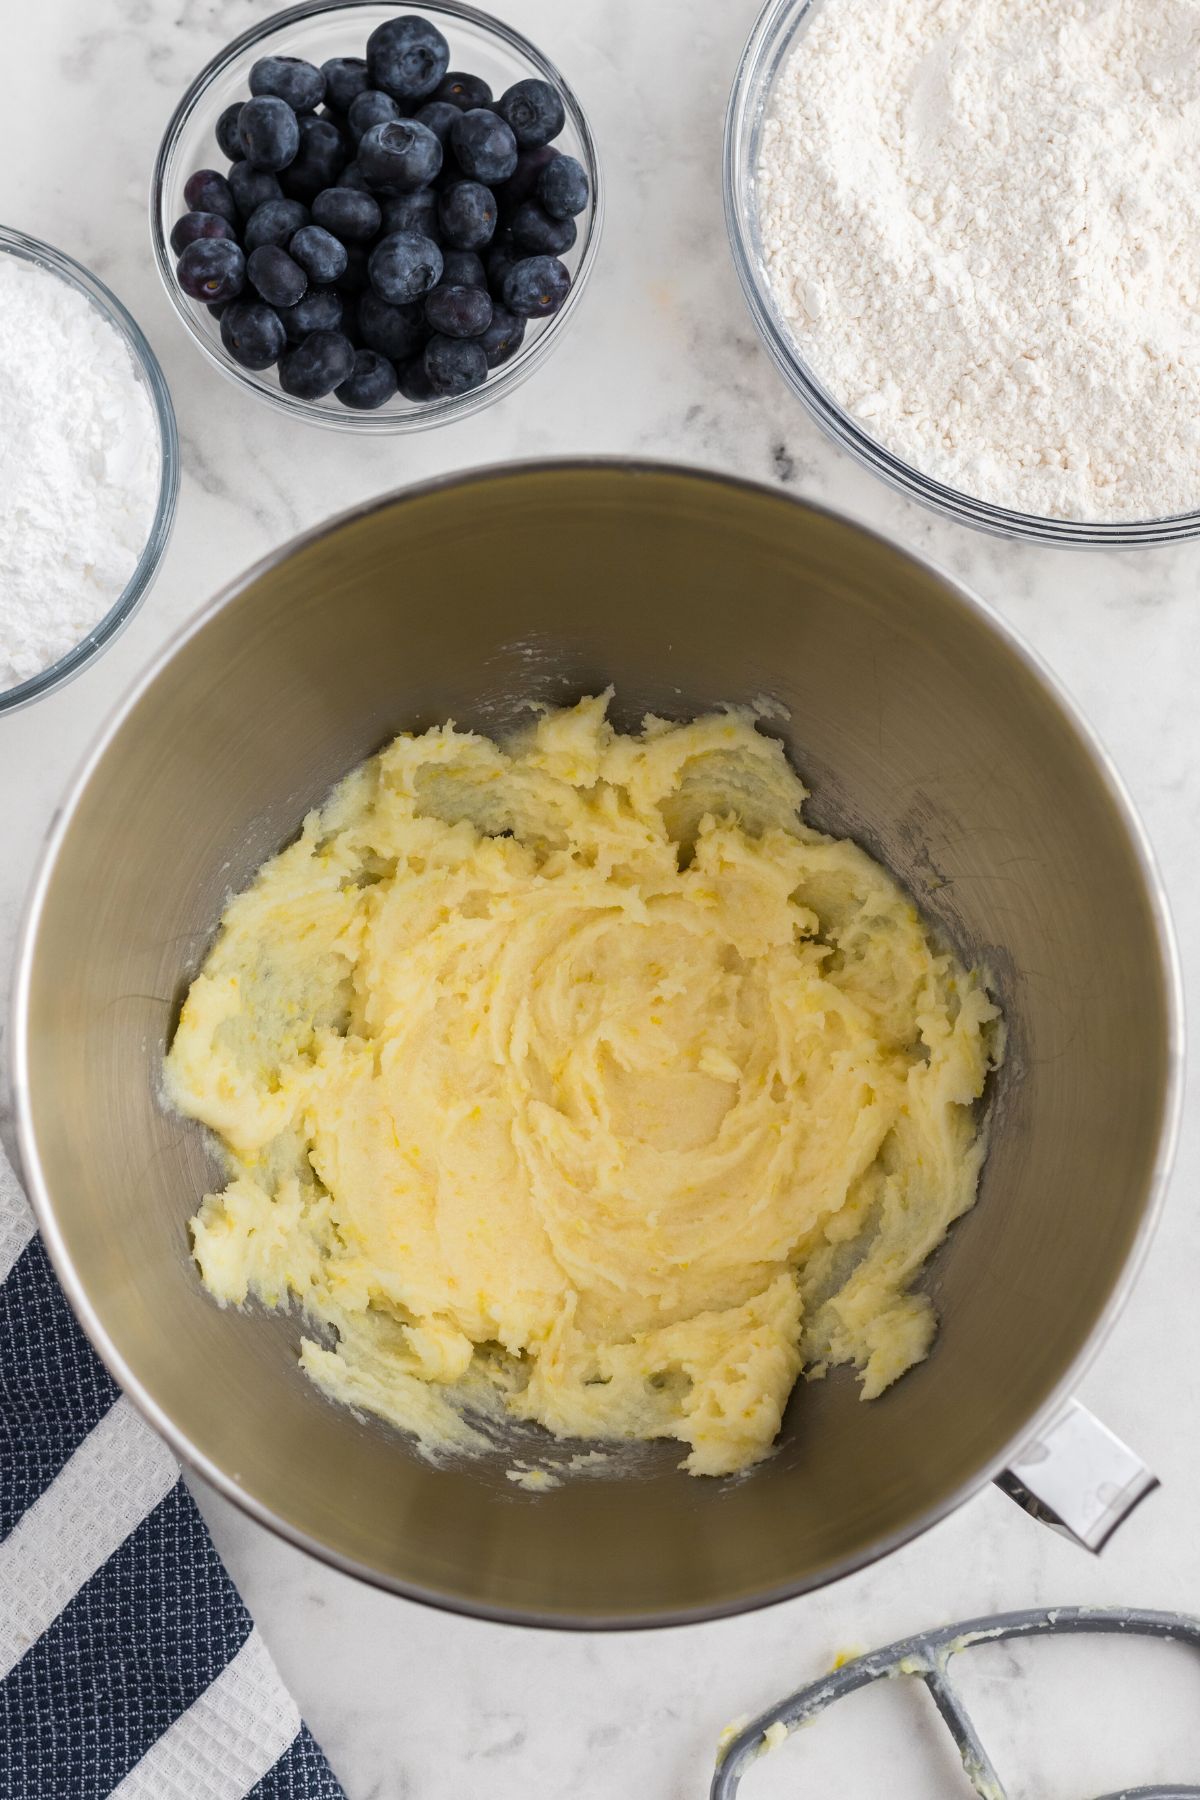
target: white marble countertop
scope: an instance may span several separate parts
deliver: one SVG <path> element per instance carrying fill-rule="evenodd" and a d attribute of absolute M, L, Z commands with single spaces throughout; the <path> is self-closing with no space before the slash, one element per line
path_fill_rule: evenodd
<path fill-rule="evenodd" d="M 609 178 L 609 222 L 595 281 L 559 353 L 527 386 L 479 418 L 420 438 L 365 441 L 297 428 L 214 376 L 172 316 L 151 262 L 145 217 L 147 182 L 160 132 L 183 84 L 226 39 L 269 10 L 265 0 L 8 0 L 3 37 L 8 82 L 0 120 L 0 219 L 54 242 L 98 270 L 137 315 L 161 359 L 178 408 L 184 473 L 175 537 L 156 587 L 131 628 L 88 675 L 0 726 L 5 855 L 0 860 L 0 953 L 4 986 L 22 895 L 57 795 L 107 710 L 169 631 L 249 562 L 328 513 L 431 472 L 544 453 L 629 451 L 719 466 L 834 503 L 934 557 L 993 602 L 1048 658 L 1106 740 L 1142 809 L 1166 873 L 1193 996 L 1200 977 L 1200 906 L 1195 825 L 1200 797 L 1200 547 L 1113 557 L 1026 550 L 947 525 L 891 494 L 827 444 L 788 394 L 755 340 L 727 255 L 720 196 L 720 132 L 728 85 L 758 0 L 492 0 L 565 68 L 591 114 Z M 359 1586 L 284 1546 L 205 1491 L 199 1497 L 233 1573 L 351 1800 L 693 1799 L 705 1792 L 718 1730 L 824 1670 L 834 1652 L 991 1609 L 1098 1602 L 1200 1610 L 1200 1307 L 1199 1131 L 1190 1107 L 1166 1216 L 1133 1300 L 1084 1382 L 1081 1396 L 1148 1459 L 1165 1483 L 1097 1561 L 1069 1547 L 989 1490 L 905 1551 L 824 1593 L 739 1620 L 661 1633 L 599 1637 L 516 1631 L 430 1612 Z M 1166 1778 L 1200 1780 L 1199 1675 L 1171 1648 L 1092 1647 L 1053 1659 L 1057 1707 L 1039 1706 L 1014 1657 L 991 1652 L 978 1689 L 994 1745 L 1033 1800 Z M 919 1699 L 895 1691 L 854 1700 L 842 1731 L 830 1720 L 765 1763 L 746 1783 L 747 1794 L 880 1795 L 896 1800 L 964 1791 Z"/>

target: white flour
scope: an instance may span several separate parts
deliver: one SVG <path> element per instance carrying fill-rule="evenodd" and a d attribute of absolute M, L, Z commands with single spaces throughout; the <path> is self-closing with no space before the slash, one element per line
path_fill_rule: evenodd
<path fill-rule="evenodd" d="M 765 263 L 776 300 L 813 374 L 877 441 L 943 483 L 1013 509 L 1070 519 L 1114 520 L 1168 515 L 1200 507 L 1200 0 L 819 0 L 777 84 L 763 138 L 758 190 Z"/>
<path fill-rule="evenodd" d="M 150 401 L 122 338 L 85 297 L 56 276 L 11 255 L 0 255 L 0 690 L 22 682 L 57 661 L 92 629 L 112 607 L 131 577 L 151 530 L 159 483 L 158 435 Z"/>

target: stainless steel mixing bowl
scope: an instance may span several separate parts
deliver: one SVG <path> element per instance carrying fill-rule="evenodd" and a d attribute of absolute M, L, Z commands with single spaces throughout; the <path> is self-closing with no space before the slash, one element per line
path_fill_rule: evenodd
<path fill-rule="evenodd" d="M 563 463 L 481 473 L 412 490 L 331 523 L 252 570 L 188 627 L 141 681 L 97 746 L 58 818 L 33 896 L 18 967 L 13 1055 L 22 1156 L 44 1234 L 78 1314 L 114 1373 L 185 1460 L 258 1518 L 319 1555 L 401 1593 L 490 1616 L 554 1624 L 641 1625 L 736 1610 L 828 1582 L 924 1529 L 999 1470 L 1061 1399 L 1128 1283 L 1161 1190 L 1176 1111 L 1179 1029 L 1174 951 L 1145 846 L 1112 770 L 1050 680 L 985 608 L 936 570 L 845 519 L 762 488 L 671 467 Z M 433 1469 L 396 1432 L 327 1402 L 296 1369 L 298 1320 L 218 1309 L 198 1285 L 186 1222 L 216 1174 L 199 1131 L 162 1110 L 159 1067 L 178 1007 L 225 903 L 345 771 L 397 732 L 450 719 L 491 732 L 512 723 L 529 699 L 561 701 L 612 682 L 621 723 L 769 696 L 790 709 L 779 730 L 813 791 L 813 820 L 858 839 L 896 870 L 947 937 L 992 967 L 1011 1029 L 1011 1052 L 994 1094 L 993 1139 L 978 1206 L 955 1230 L 927 1277 L 944 1322 L 933 1356 L 870 1407 L 845 1372 L 795 1394 L 778 1453 L 746 1480 L 707 1482 L 677 1472 L 678 1445 L 631 1455 L 627 1474 L 525 1494 L 505 1478 L 505 1458 Z"/>

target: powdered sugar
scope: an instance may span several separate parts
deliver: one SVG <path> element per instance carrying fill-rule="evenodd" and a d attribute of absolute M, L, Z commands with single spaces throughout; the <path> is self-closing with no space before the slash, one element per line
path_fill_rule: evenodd
<path fill-rule="evenodd" d="M 1025 513 L 1113 522 L 1200 509 L 1200 0 L 814 0 L 811 17 L 778 80 L 764 130 L 757 186 L 765 266 L 778 305 L 815 377 L 881 444 L 942 483 Z"/>
<path fill-rule="evenodd" d="M 97 625 L 121 595 L 135 569 L 152 527 L 160 476 L 158 436 L 150 400 L 122 337 L 82 293 L 54 274 L 13 255 L 0 255 L 0 690 L 18 684 L 55 663 Z"/>

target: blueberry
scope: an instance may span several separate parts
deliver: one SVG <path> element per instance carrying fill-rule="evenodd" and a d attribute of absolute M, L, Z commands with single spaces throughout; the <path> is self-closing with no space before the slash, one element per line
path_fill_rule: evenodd
<path fill-rule="evenodd" d="M 546 317 L 558 311 L 567 297 L 571 284 L 570 274 L 562 263 L 552 256 L 536 255 L 517 262 L 504 279 L 502 297 L 506 309 L 522 317 Z"/>
<path fill-rule="evenodd" d="M 367 41 L 367 61 L 370 78 L 374 86 L 401 100 L 416 101 L 431 96 L 448 69 L 449 47 L 445 38 L 430 22 L 416 15 L 405 15 L 383 22 L 372 31 Z"/>
<path fill-rule="evenodd" d="M 314 331 L 345 331 L 344 321 L 347 308 L 342 295 L 330 288 L 311 287 L 304 297 L 293 306 L 279 310 L 279 314 L 289 343 L 298 343 Z"/>
<path fill-rule="evenodd" d="M 493 310 L 492 321 L 477 341 L 484 350 L 489 368 L 495 368 L 510 358 L 520 346 L 525 335 L 526 321 L 497 305 Z"/>
<path fill-rule="evenodd" d="M 229 171 L 228 180 L 241 219 L 248 219 L 258 207 L 269 201 L 282 199 L 282 190 L 276 175 L 253 168 L 250 163 L 241 160 L 234 163 Z"/>
<path fill-rule="evenodd" d="M 443 241 L 451 248 L 475 250 L 485 245 L 493 238 L 497 221 L 497 209 L 494 196 L 489 188 L 476 181 L 459 180 L 449 187 L 439 197 L 438 220 Z"/>
<path fill-rule="evenodd" d="M 311 204 L 317 193 L 333 185 L 348 159 L 346 146 L 340 129 L 329 120 L 307 115 L 299 121 L 300 135 L 300 148 L 294 160 L 280 177 L 282 189 L 287 196 Z"/>
<path fill-rule="evenodd" d="M 253 212 L 246 223 L 243 240 L 247 254 L 264 245 L 284 246 L 296 231 L 309 222 L 308 208 L 298 201 L 289 199 L 267 201 Z"/>
<path fill-rule="evenodd" d="M 325 189 L 312 202 L 312 216 L 316 224 L 344 243 L 367 241 L 375 236 L 381 226 L 381 207 L 373 196 L 368 193 L 338 186 Z"/>
<path fill-rule="evenodd" d="M 243 102 L 237 101 L 227 106 L 220 115 L 215 130 L 215 135 L 218 147 L 230 162 L 242 159 L 242 152 L 238 127 L 238 122 Z"/>
<path fill-rule="evenodd" d="M 369 78 L 365 59 L 353 57 L 336 57 L 328 60 L 320 67 L 326 83 L 326 103 L 343 114 L 347 113 L 354 100 L 369 88 Z"/>
<path fill-rule="evenodd" d="M 508 124 L 494 112 L 477 108 L 462 113 L 452 128 L 450 142 L 459 165 L 468 177 L 490 185 L 506 181 L 515 171 L 518 153 L 517 141 Z"/>
<path fill-rule="evenodd" d="M 396 119 L 400 116 L 396 102 L 388 95 L 373 89 L 368 89 L 354 99 L 347 113 L 347 129 L 353 143 L 358 144 L 365 132 L 377 124 Z"/>
<path fill-rule="evenodd" d="M 348 339 L 339 331 L 318 330 L 311 333 L 298 345 L 284 354 L 279 363 L 279 383 L 284 392 L 296 398 L 315 400 L 331 392 L 351 375 L 354 365 L 355 353 Z"/>
<path fill-rule="evenodd" d="M 472 74 L 448 71 L 434 93 L 434 100 L 452 105 L 458 110 L 465 111 L 490 106 L 493 96 L 491 88 L 485 80 Z"/>
<path fill-rule="evenodd" d="M 406 398 L 414 402 L 423 403 L 431 400 L 435 395 L 426 372 L 423 355 L 418 355 L 409 362 L 399 367 L 397 371 L 399 392 Z"/>
<path fill-rule="evenodd" d="M 547 144 L 561 132 L 565 123 L 565 110 L 561 99 L 555 88 L 541 79 L 532 78 L 519 81 L 508 89 L 500 98 L 496 110 L 511 128 L 520 148 L 531 148 Z"/>
<path fill-rule="evenodd" d="M 191 174 L 184 187 L 184 200 L 189 211 L 217 214 L 233 223 L 238 219 L 238 209 L 227 178 L 212 170 L 203 169 Z"/>
<path fill-rule="evenodd" d="M 371 286 L 380 298 L 395 304 L 403 304 L 419 299 L 439 281 L 443 268 L 443 254 L 433 240 L 419 233 L 401 230 L 380 238 L 369 256 L 369 275 Z"/>
<path fill-rule="evenodd" d="M 435 99 L 422 105 L 413 116 L 416 121 L 434 133 L 444 148 L 448 142 L 450 131 L 458 115 L 460 109 L 447 102 Z"/>
<path fill-rule="evenodd" d="M 335 185 L 340 188 L 345 188 L 364 193 L 369 193 L 369 185 L 358 164 L 356 159 L 346 164 L 339 174 Z"/>
<path fill-rule="evenodd" d="M 236 240 L 234 228 L 227 219 L 218 215 L 202 211 L 190 211 L 177 220 L 170 233 L 170 247 L 178 257 L 188 245 L 202 238 Z"/>
<path fill-rule="evenodd" d="M 430 334 L 421 302 L 396 307 L 385 302 L 369 289 L 360 297 L 358 312 L 358 328 L 362 344 L 397 363 L 408 361 L 422 349 Z"/>
<path fill-rule="evenodd" d="M 314 111 L 324 100 L 326 92 L 326 79 L 323 73 L 311 63 L 295 57 L 271 55 L 258 59 L 250 69 L 249 88 L 253 96 L 269 95 L 281 98 L 296 114 Z"/>
<path fill-rule="evenodd" d="M 286 331 L 278 313 L 266 304 L 238 302 L 226 307 L 221 318 L 221 339 L 229 355 L 242 367 L 258 371 L 265 369 L 275 363 L 286 347 Z"/>
<path fill-rule="evenodd" d="M 335 389 L 336 397 L 346 406 L 355 410 L 375 410 L 394 397 L 397 391 L 397 379 L 395 370 L 390 360 L 370 348 L 357 350 L 351 375 Z"/>
<path fill-rule="evenodd" d="M 274 307 L 286 307 L 296 304 L 307 291 L 308 278 L 304 268 L 286 251 L 277 245 L 267 244 L 254 249 L 248 257 L 246 266 L 250 281 L 264 301 Z"/>
<path fill-rule="evenodd" d="M 380 123 L 365 133 L 358 145 L 358 163 L 373 190 L 394 193 L 412 192 L 429 184 L 441 169 L 443 154 L 440 140 L 427 128 L 411 118 Z"/>
<path fill-rule="evenodd" d="M 526 200 L 537 196 L 538 185 L 545 168 L 560 156 L 552 144 L 519 151 L 517 166 L 509 180 L 497 188 L 496 197 L 501 214 L 507 218 Z"/>
<path fill-rule="evenodd" d="M 442 285 L 487 288 L 487 276 L 481 258 L 471 250 L 449 249 L 444 252 Z"/>
<path fill-rule="evenodd" d="M 535 199 L 523 202 L 512 217 L 510 227 L 515 243 L 527 254 L 562 255 L 574 245 L 577 235 L 577 229 L 573 218 L 553 219 Z"/>
<path fill-rule="evenodd" d="M 553 219 L 560 220 L 576 216 L 583 212 L 587 206 L 590 195 L 589 179 L 583 166 L 576 158 L 566 155 L 557 155 L 540 172 L 535 193 L 546 213 Z"/>
<path fill-rule="evenodd" d="M 504 283 L 510 271 L 522 257 L 509 232 L 505 231 L 494 240 L 487 255 L 486 266 L 489 287 L 494 296 L 502 296 Z"/>
<path fill-rule="evenodd" d="M 284 101 L 275 96 L 265 95 L 252 98 L 244 103 L 239 119 L 239 138 L 244 157 L 255 168 L 275 173 L 285 168 L 294 160 L 300 145 L 300 131 L 296 115 Z"/>
<path fill-rule="evenodd" d="M 448 337 L 467 339 L 480 337 L 491 323 L 493 308 L 491 299 L 486 290 L 479 287 L 441 283 L 425 296 L 425 311 L 427 320 L 435 332 Z"/>
<path fill-rule="evenodd" d="M 341 294 L 348 295 L 357 295 L 367 290 L 369 282 L 369 252 L 365 243 L 351 242 L 346 245 L 347 255 L 347 267 L 334 285 Z"/>
<path fill-rule="evenodd" d="M 301 268 L 313 284 L 330 285 L 344 273 L 348 262 L 347 249 L 337 238 L 317 223 L 303 227 L 295 233 L 288 245 L 288 253 Z"/>
<path fill-rule="evenodd" d="M 435 335 L 425 347 L 424 356 L 425 371 L 434 394 L 445 396 L 459 395 L 483 384 L 486 379 L 488 366 L 485 352 L 478 343 L 467 339 Z"/>
<path fill-rule="evenodd" d="M 240 246 L 228 239 L 200 238 L 188 245 L 178 259 L 177 274 L 181 288 L 191 297 L 211 304 L 235 298 L 241 292 L 245 281 L 246 261 Z"/>
<path fill-rule="evenodd" d="M 436 239 L 439 234 L 438 217 L 438 194 L 431 188 L 423 188 L 411 193 L 384 199 L 382 203 L 382 229 L 385 234 L 403 230 L 414 231 Z"/>

